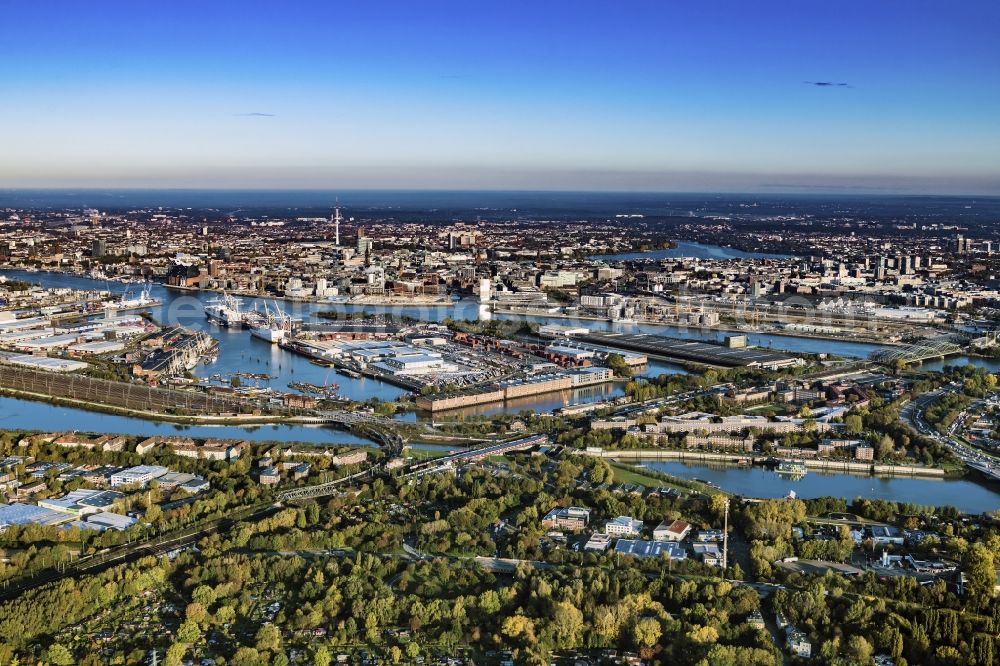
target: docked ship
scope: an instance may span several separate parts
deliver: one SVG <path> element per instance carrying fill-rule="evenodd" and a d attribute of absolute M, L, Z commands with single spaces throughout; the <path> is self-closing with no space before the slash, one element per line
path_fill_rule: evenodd
<path fill-rule="evenodd" d="M 129 290 L 125 291 L 119 300 L 107 303 L 107 306 L 119 309 L 137 309 L 159 305 L 160 301 L 152 297 L 150 293 L 150 288 L 147 284 L 138 295 L 131 295 Z"/>
<path fill-rule="evenodd" d="M 802 477 L 806 475 L 808 471 L 804 462 L 796 461 L 781 461 L 775 471 L 780 475 L 792 477 Z"/>
<path fill-rule="evenodd" d="M 292 317 L 280 309 L 276 304 L 270 309 L 265 302 L 263 312 L 255 309 L 246 313 L 243 320 L 244 324 L 249 328 L 251 335 L 276 345 L 292 333 Z"/>
<path fill-rule="evenodd" d="M 244 316 L 241 310 L 242 301 L 223 292 L 221 297 L 208 301 L 203 308 L 206 316 L 209 320 L 222 326 L 238 328 L 243 325 Z"/>

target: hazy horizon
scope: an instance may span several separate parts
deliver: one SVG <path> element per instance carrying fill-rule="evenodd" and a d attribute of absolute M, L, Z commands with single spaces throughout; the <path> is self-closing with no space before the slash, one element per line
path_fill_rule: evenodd
<path fill-rule="evenodd" d="M 5 48 L 0 77 L 5 94 L 0 123 L 4 130 L 0 188 L 109 188 L 374 189 L 713 192 L 840 191 L 978 195 L 1000 194 L 1000 46 L 992 30 L 1000 21 L 1000 5 L 978 0 L 950 7 L 930 2 L 768 3 L 721 2 L 711 8 L 659 3 L 506 3 L 502 6 L 444 0 L 430 4 L 301 2 L 294 9 L 254 2 L 64 5 L 56 12 L 35 4 L 7 3 L 0 29 Z"/>

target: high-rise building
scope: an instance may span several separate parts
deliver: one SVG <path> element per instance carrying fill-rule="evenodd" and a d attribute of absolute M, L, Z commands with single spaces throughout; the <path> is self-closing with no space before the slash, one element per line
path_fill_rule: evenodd
<path fill-rule="evenodd" d="M 969 253 L 972 248 L 972 243 L 971 239 L 964 238 L 962 235 L 957 235 L 956 240 L 956 245 L 955 249 L 956 253 L 960 255 Z"/>
<path fill-rule="evenodd" d="M 97 258 L 104 257 L 107 251 L 106 241 L 102 239 L 95 239 L 92 243 L 92 248 L 91 253 L 92 257 Z"/>
<path fill-rule="evenodd" d="M 365 235 L 364 226 L 358 228 L 357 245 L 356 249 L 359 255 L 366 256 L 370 253 L 373 248 L 373 240 Z"/>

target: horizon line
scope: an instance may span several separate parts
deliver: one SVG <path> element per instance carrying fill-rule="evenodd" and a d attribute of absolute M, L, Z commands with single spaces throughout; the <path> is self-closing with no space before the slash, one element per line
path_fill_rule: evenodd
<path fill-rule="evenodd" d="M 632 190 L 622 189 L 507 188 L 469 187 L 439 188 L 401 187 L 232 187 L 168 186 L 0 186 L 0 192 L 71 192 L 76 191 L 99 192 L 117 191 L 124 192 L 390 192 L 425 193 L 446 193 L 465 192 L 469 193 L 552 194 L 583 194 L 656 195 L 683 194 L 761 196 L 793 195 L 873 196 L 878 195 L 912 197 L 916 198 L 937 197 L 959 197 L 1000 198 L 1000 193 L 972 192 L 918 192 L 902 189 L 855 186 L 836 186 L 787 190 L 691 189 L 661 190 L 639 189 Z"/>

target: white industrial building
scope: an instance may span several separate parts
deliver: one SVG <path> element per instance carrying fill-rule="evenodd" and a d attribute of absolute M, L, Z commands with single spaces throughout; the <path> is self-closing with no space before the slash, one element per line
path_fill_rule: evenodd
<path fill-rule="evenodd" d="M 169 472 L 168 468 L 162 466 L 148 465 L 140 465 L 134 467 L 128 468 L 115 473 L 110 478 L 110 483 L 111 487 L 139 484 L 144 487 L 151 481 Z"/>
<path fill-rule="evenodd" d="M 605 533 L 609 535 L 622 536 L 640 535 L 643 528 L 643 522 L 628 516 L 619 516 L 609 521 L 605 524 Z"/>

